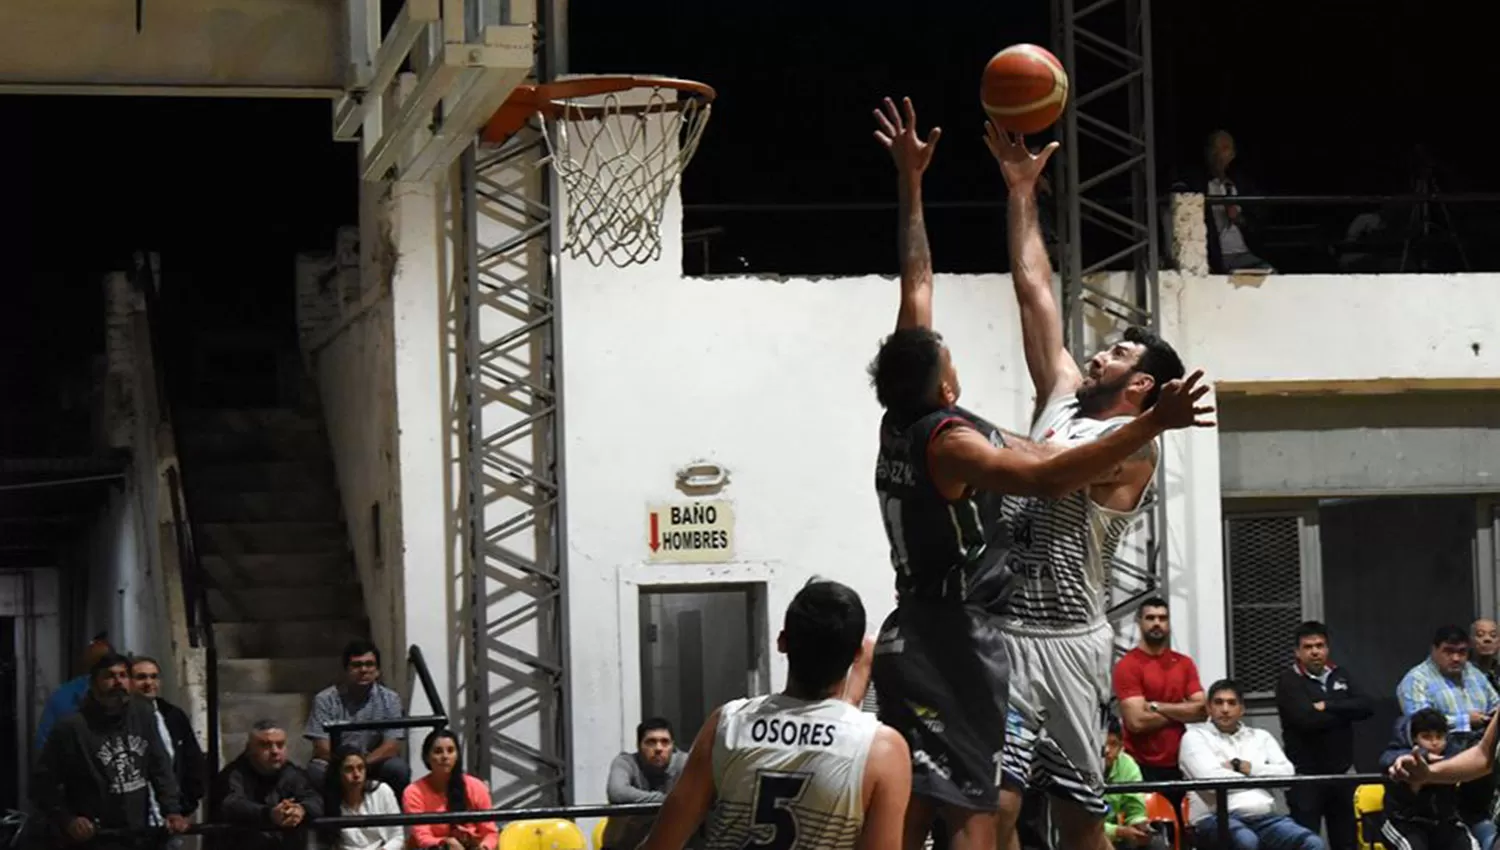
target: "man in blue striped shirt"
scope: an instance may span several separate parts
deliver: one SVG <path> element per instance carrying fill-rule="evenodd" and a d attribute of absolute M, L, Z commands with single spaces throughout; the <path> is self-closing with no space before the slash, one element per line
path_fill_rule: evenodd
<path fill-rule="evenodd" d="M 1500 696 L 1481 671 L 1470 662 L 1470 640 L 1465 630 L 1455 625 L 1447 625 L 1438 629 L 1433 640 L 1430 657 L 1407 672 L 1398 686 L 1397 695 L 1403 714 L 1409 717 L 1424 708 L 1433 708 L 1446 715 L 1451 730 L 1466 740 L 1482 733 L 1490 718 L 1500 706 Z"/>

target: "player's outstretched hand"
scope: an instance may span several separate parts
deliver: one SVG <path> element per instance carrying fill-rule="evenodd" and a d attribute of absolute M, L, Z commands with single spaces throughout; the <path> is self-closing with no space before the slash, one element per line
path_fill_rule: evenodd
<path fill-rule="evenodd" d="M 906 173 L 920 174 L 928 167 L 942 130 L 937 127 L 931 129 L 925 141 L 917 136 L 917 121 L 913 105 L 909 97 L 903 99 L 904 117 L 889 97 L 884 100 L 884 111 L 877 109 L 873 112 L 879 126 L 874 134 L 877 141 L 889 151 L 899 171 Z"/>
<path fill-rule="evenodd" d="M 986 121 L 986 134 L 985 143 L 999 165 L 1003 177 L 1011 190 L 1034 192 L 1044 169 L 1052 154 L 1060 147 L 1060 142 L 1053 141 L 1036 154 L 1032 154 L 1026 146 L 1024 137 L 999 128 L 993 121 Z"/>
<path fill-rule="evenodd" d="M 1212 406 L 1198 403 L 1209 390 L 1209 385 L 1198 385 L 1204 374 L 1200 368 L 1184 378 L 1172 380 L 1162 387 L 1158 399 L 1148 413 L 1164 431 L 1192 427 L 1210 427 L 1216 424 L 1213 420 L 1205 417 L 1216 409 Z"/>
<path fill-rule="evenodd" d="M 1414 788 L 1420 787 L 1429 777 L 1430 769 L 1419 748 L 1414 747 L 1412 753 L 1399 756 L 1392 764 L 1389 769 L 1389 775 L 1391 779 L 1406 782 Z"/>

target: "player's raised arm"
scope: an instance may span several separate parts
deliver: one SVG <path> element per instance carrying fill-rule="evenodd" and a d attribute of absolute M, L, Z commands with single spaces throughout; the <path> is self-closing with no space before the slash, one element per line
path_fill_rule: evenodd
<path fill-rule="evenodd" d="M 874 738 L 866 762 L 864 782 L 864 819 L 857 850 L 902 850 L 906 813 L 911 794 L 912 778 L 909 746 L 903 736 L 890 727 L 881 726 Z"/>
<path fill-rule="evenodd" d="M 929 448 L 930 463 L 940 490 L 948 491 L 957 483 L 977 489 L 1014 495 L 1059 498 L 1093 483 L 1165 431 L 1190 427 L 1209 427 L 1215 423 L 1205 417 L 1215 408 L 1197 403 L 1208 390 L 1207 386 L 1196 386 L 1204 373 L 1197 371 L 1190 376 L 1165 384 L 1155 405 L 1146 412 L 1099 439 L 1044 458 L 1033 452 L 1018 452 L 994 446 L 972 428 L 952 427 L 934 437 Z"/>
<path fill-rule="evenodd" d="M 873 111 L 879 127 L 874 134 L 877 141 L 889 151 L 896 166 L 898 177 L 898 249 L 901 271 L 901 298 L 896 328 L 931 327 L 933 282 L 932 262 L 923 213 L 921 184 L 923 175 L 930 161 L 941 134 L 940 128 L 933 127 L 925 141 L 917 136 L 915 111 L 910 98 L 904 98 L 900 112 L 891 99 L 886 97 L 883 109 Z"/>
<path fill-rule="evenodd" d="M 712 761 L 713 747 L 720 718 L 720 710 L 716 709 L 706 720 L 695 738 L 682 773 L 664 802 L 647 838 L 640 846 L 640 850 L 682 850 L 709 812 L 716 795 Z"/>
<path fill-rule="evenodd" d="M 1012 278 L 1019 308 L 1025 359 L 1036 391 L 1038 412 L 1054 397 L 1077 390 L 1082 381 L 1079 367 L 1064 346 L 1063 321 L 1052 287 L 1052 270 L 1039 223 L 1036 190 L 1045 166 L 1058 145 L 1055 141 L 1034 155 L 1028 150 L 1023 138 L 997 128 L 993 122 L 986 122 L 986 144 L 997 161 L 1008 188 L 1008 245 Z"/>

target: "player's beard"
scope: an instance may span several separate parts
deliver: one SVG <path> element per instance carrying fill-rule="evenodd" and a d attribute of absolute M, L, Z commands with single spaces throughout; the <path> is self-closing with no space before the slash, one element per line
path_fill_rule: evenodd
<path fill-rule="evenodd" d="M 1113 382 L 1106 382 L 1098 380 L 1091 384 L 1086 383 L 1077 390 L 1076 395 L 1080 412 L 1085 415 L 1092 415 L 1109 408 L 1128 384 L 1130 376 L 1128 374 Z"/>

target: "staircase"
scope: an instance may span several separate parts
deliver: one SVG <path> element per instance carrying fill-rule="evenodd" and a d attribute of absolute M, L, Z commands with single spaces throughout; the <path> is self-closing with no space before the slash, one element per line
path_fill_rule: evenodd
<path fill-rule="evenodd" d="M 264 717 L 280 722 L 287 731 L 289 759 L 305 766 L 312 747 L 302 736 L 313 695 L 341 678 L 340 652 L 349 639 L 369 636 L 362 595 L 348 546 L 330 450 L 317 408 L 296 407 L 179 410 L 176 425 L 178 446 L 183 458 L 186 497 L 194 524 L 196 546 L 205 574 L 217 648 L 221 758 L 226 763 L 242 752 L 248 729 Z"/>

